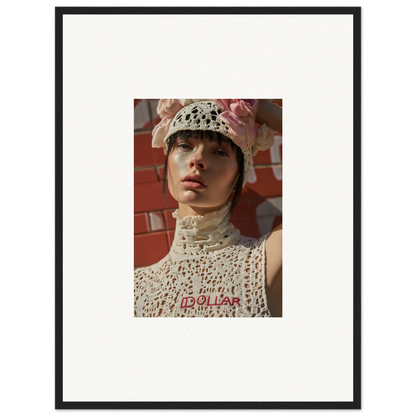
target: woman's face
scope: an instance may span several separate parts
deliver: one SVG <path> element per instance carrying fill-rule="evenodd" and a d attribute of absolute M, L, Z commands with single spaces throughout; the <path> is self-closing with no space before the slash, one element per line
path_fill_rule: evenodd
<path fill-rule="evenodd" d="M 179 216 L 192 215 L 203 215 L 208 212 L 216 210 L 225 205 L 236 182 L 236 175 L 238 168 L 236 150 L 232 148 L 230 140 L 225 140 L 220 144 L 215 141 L 203 140 L 196 138 L 182 139 L 179 135 L 176 145 L 168 157 L 168 170 L 167 174 L 169 191 L 179 203 Z"/>

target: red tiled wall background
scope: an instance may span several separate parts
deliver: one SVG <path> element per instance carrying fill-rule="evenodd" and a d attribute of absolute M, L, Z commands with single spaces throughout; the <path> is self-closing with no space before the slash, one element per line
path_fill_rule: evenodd
<path fill-rule="evenodd" d="M 163 200 L 161 183 L 165 158 L 162 148 L 155 149 L 151 147 L 151 131 L 134 133 L 134 261 L 135 267 L 150 265 L 160 260 L 168 253 L 174 237 L 175 221 L 171 214 L 177 207 L 177 203 L 170 195 L 166 189 L 167 206 Z M 280 134 L 275 134 L 275 144 L 271 149 L 257 154 L 253 159 L 254 170 L 249 177 L 248 182 L 243 189 L 238 204 L 234 209 L 231 218 L 232 224 L 241 231 L 243 235 L 257 238 L 267 233 L 282 222 L 281 208 L 282 204 L 282 152 L 281 147 L 282 139 Z M 158 100 L 135 100 L 135 127 L 139 124 L 141 129 L 151 130 L 151 122 L 148 116 L 148 107 L 150 101 L 154 109 Z M 272 100 L 278 105 L 282 106 L 282 100 Z M 155 118 L 152 125 L 157 124 L 161 119 Z"/>

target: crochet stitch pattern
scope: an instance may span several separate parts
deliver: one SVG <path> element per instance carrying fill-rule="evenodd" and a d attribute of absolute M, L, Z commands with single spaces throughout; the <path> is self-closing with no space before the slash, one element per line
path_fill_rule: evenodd
<path fill-rule="evenodd" d="M 223 220 L 228 208 L 227 204 L 221 210 L 201 216 L 191 216 L 179 218 L 177 210 L 172 214 L 177 221 L 175 235 L 171 250 L 167 256 L 159 262 L 149 267 L 135 269 L 135 279 L 134 308 L 136 317 L 270 317 L 265 290 L 265 243 L 267 234 L 258 240 L 241 236 L 231 223 Z"/>
<path fill-rule="evenodd" d="M 167 137 L 180 130 L 209 130 L 218 132 L 231 139 L 231 128 L 219 118 L 221 111 L 217 105 L 209 101 L 205 101 L 192 104 L 189 105 L 176 114 L 172 121 Z"/>

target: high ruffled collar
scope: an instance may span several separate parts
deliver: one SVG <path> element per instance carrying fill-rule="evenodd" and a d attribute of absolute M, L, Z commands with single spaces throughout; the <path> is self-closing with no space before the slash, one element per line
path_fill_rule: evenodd
<path fill-rule="evenodd" d="M 225 219 L 228 209 L 229 203 L 219 210 L 203 215 L 179 217 L 179 211 L 177 210 L 172 214 L 176 221 L 175 237 L 172 245 L 171 252 L 178 255 L 182 255 L 201 252 L 207 252 L 225 248 L 237 240 L 240 234 L 239 230 L 234 230 L 233 225 Z"/>

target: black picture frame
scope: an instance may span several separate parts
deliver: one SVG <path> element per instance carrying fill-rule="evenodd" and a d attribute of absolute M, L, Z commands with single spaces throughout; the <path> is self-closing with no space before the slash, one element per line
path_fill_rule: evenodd
<path fill-rule="evenodd" d="M 165 7 L 161 8 L 149 7 L 56 7 L 55 12 L 55 33 L 56 75 L 55 79 L 56 93 L 55 98 L 56 166 L 55 180 L 56 196 L 56 268 L 55 329 L 56 333 L 55 350 L 55 382 L 55 409 L 361 409 L 361 403 L 361 8 L 357 7 L 205 7 Z M 353 400 L 348 402 L 330 401 L 302 401 L 292 402 L 284 401 L 244 402 L 226 401 L 216 402 L 208 401 L 192 402 L 174 401 L 112 402 L 102 401 L 65 401 L 63 391 L 63 261 L 63 245 L 64 241 L 63 224 L 64 207 L 63 202 L 63 142 L 64 138 L 63 127 L 63 18 L 67 15 L 87 15 L 90 14 L 105 15 L 103 14 L 119 15 L 138 14 L 142 15 L 167 14 L 244 14 L 319 15 L 344 14 L 351 15 L 353 19 L 353 50 L 354 60 L 353 77 L 354 81 L 353 90 L 353 185 L 354 190 L 353 201 L 353 289 L 354 293 L 353 300 Z"/>

